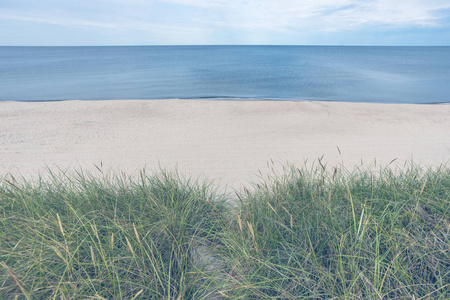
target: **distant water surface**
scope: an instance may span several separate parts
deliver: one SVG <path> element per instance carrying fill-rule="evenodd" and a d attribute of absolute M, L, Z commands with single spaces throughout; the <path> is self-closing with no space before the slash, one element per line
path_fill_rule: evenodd
<path fill-rule="evenodd" d="M 431 103 L 450 102 L 450 47 L 362 47 L 336 46 L 137 46 L 125 47 L 0 47 L 0 100 L 40 101 L 78 99 L 82 100 L 196 98 L 234 98 L 294 100 L 310 99 L 315 100 L 391 103 Z"/>

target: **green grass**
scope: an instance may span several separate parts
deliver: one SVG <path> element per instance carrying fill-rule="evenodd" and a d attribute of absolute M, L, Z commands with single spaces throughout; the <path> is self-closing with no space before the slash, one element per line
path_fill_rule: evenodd
<path fill-rule="evenodd" d="M 100 179 L 82 173 L 58 176 L 32 183 L 17 181 L 6 175 L 0 185 L 0 299 L 450 299 L 450 168 L 426 169 L 411 165 L 401 170 L 381 169 L 377 172 L 313 169 L 287 168 L 283 174 L 257 183 L 235 196 L 219 194 L 212 184 L 182 178 L 175 173 L 160 172 L 149 176 L 143 173 L 135 179 L 122 175 L 110 175 Z"/>

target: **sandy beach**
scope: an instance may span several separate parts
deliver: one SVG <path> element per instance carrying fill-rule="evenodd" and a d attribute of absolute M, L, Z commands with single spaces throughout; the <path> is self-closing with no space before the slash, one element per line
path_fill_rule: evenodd
<path fill-rule="evenodd" d="M 122 170 L 131 175 L 144 167 L 152 172 L 161 166 L 171 169 L 177 167 L 182 174 L 200 175 L 236 187 L 255 179 L 258 171 L 265 173 L 269 171 L 268 162 L 273 160 L 277 166 L 288 162 L 302 166 L 307 159 L 310 163 L 320 157 L 328 166 L 342 165 L 350 169 L 361 164 L 370 165 L 376 161 L 377 166 L 386 165 L 396 158 L 395 164 L 399 165 L 411 160 L 423 166 L 435 166 L 450 161 L 450 105 L 369 104 L 324 102 L 258 101 L 156 100 L 116 100 L 109 101 L 13 102 L 0 102 L 0 173 L 33 178 L 48 168 L 53 169 L 74 170 L 81 167 L 94 173 L 98 172 L 96 165 L 104 169 Z"/>

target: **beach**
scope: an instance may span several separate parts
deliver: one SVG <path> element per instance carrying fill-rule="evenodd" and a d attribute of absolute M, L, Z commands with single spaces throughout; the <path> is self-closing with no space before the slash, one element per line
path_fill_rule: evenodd
<path fill-rule="evenodd" d="M 164 167 L 170 170 L 178 169 L 181 174 L 200 176 L 237 188 L 257 179 L 259 173 L 268 174 L 273 166 L 282 166 L 290 163 L 300 166 L 320 162 L 328 168 L 342 166 L 350 170 L 359 166 L 403 166 L 404 162 L 413 161 L 422 166 L 437 166 L 450 161 L 450 105 L 380 104 L 333 102 L 286 101 L 172 100 L 61 101 L 55 102 L 0 102 L 0 175 L 10 173 L 16 177 L 35 178 L 49 169 L 55 172 L 82 170 L 99 175 L 110 170 L 136 174 L 144 168 L 150 173 Z"/>

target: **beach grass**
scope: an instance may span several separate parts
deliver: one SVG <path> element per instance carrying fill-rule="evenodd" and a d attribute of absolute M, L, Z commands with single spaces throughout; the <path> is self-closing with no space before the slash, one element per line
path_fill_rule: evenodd
<path fill-rule="evenodd" d="M 18 295 L 25 299 L 139 299 L 194 299 L 207 298 L 213 274 L 206 274 L 206 265 L 195 257 L 200 249 L 209 249 L 211 244 L 217 243 L 217 234 L 224 226 L 224 202 L 220 196 L 216 197 L 207 185 L 196 182 L 183 181 L 176 175 L 163 172 L 154 176 L 141 175 L 135 182 L 125 176 L 115 175 L 102 180 L 80 173 L 73 177 L 51 177 L 51 181 L 41 181 L 33 185 L 26 183 L 20 184 L 5 179 L 0 192 L 0 222 L 2 229 L 0 235 L 0 293 L 4 299 L 14 299 Z"/>
<path fill-rule="evenodd" d="M 366 171 L 345 172 L 335 169 L 329 172 L 320 167 L 310 170 L 292 168 L 282 176 L 258 184 L 252 192 L 244 193 L 234 215 L 231 228 L 224 239 L 223 255 L 226 262 L 229 285 L 227 295 L 231 298 L 254 299 L 425 299 L 448 299 L 450 295 L 450 216 L 450 172 L 447 168 L 428 172 L 414 166 L 395 172 L 390 169 L 383 169 L 377 174 Z"/>
<path fill-rule="evenodd" d="M 0 185 L 0 299 L 450 299 L 450 168 L 425 169 L 411 163 L 401 169 L 381 168 L 377 171 L 356 169 L 352 171 L 320 165 L 310 168 L 286 167 L 282 173 L 261 180 L 236 193 L 222 194 L 213 184 L 180 176 L 177 172 L 161 171 L 148 176 L 144 171 L 132 178 L 122 174 L 109 174 L 100 178 L 81 172 L 57 175 L 31 182 L 16 179 L 5 175 Z"/>

